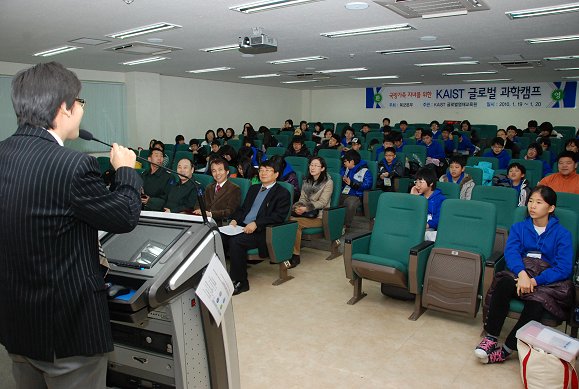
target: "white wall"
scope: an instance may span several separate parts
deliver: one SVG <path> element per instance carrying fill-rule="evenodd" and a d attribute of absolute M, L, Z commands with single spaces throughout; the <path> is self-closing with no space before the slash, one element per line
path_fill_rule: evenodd
<path fill-rule="evenodd" d="M 428 123 L 433 120 L 462 120 L 467 119 L 473 124 L 496 124 L 500 129 L 512 124 L 520 128 L 526 128 L 528 120 L 535 119 L 540 123 L 544 121 L 549 121 L 556 125 L 566 125 L 579 126 L 579 118 L 577 109 L 530 108 L 524 109 L 504 109 L 500 108 L 490 109 L 483 108 L 469 109 L 449 109 L 405 108 L 391 109 L 387 108 L 377 109 L 366 109 L 365 87 L 353 89 L 327 90 L 318 90 L 312 91 L 311 108 L 312 115 L 307 121 L 336 122 L 374 122 L 381 123 L 383 117 L 390 117 L 392 124 L 406 119 L 409 123 Z"/>

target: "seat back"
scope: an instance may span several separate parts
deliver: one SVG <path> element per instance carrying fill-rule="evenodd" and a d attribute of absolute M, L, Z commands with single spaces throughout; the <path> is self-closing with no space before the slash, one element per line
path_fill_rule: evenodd
<path fill-rule="evenodd" d="M 294 135 L 285 131 L 282 133 L 280 133 L 276 135 L 275 136 L 279 143 L 285 148 L 286 148 L 289 146 L 289 142 L 290 140 L 293 136 Z"/>
<path fill-rule="evenodd" d="M 240 149 L 241 145 L 241 140 L 239 139 L 229 139 L 228 141 L 227 139 L 227 144 L 232 147 L 235 151 L 238 151 Z"/>
<path fill-rule="evenodd" d="M 185 151 L 189 151 L 189 145 L 185 143 L 186 144 L 178 144 L 174 146 L 174 152 Z M 171 151 L 167 149 L 166 147 L 166 151 Z"/>
<path fill-rule="evenodd" d="M 557 192 L 557 205 L 556 210 L 568 210 L 574 212 L 578 220 L 577 238 L 579 241 L 579 194 L 570 193 L 564 192 Z M 579 252 L 576 251 L 576 256 L 579 255 Z M 579 247 L 576 246 L 578 250 Z"/>
<path fill-rule="evenodd" d="M 283 147 L 279 147 L 273 146 L 275 147 L 271 147 L 267 148 L 266 153 L 266 155 L 268 158 L 276 155 L 281 155 L 282 157 L 285 153 L 287 148 Z"/>
<path fill-rule="evenodd" d="M 290 164 L 294 170 L 294 171 L 298 172 L 298 171 L 304 174 L 307 172 L 308 168 L 308 158 L 306 157 L 293 156 L 289 156 L 284 158 L 286 162 Z"/>
<path fill-rule="evenodd" d="M 326 162 L 327 166 L 328 172 L 331 172 L 339 174 L 342 166 L 342 162 L 340 159 L 330 158 L 324 158 Z M 341 178 L 339 182 L 341 183 Z"/>
<path fill-rule="evenodd" d="M 332 172 L 328 172 L 328 176 L 332 178 L 333 184 L 333 189 L 330 203 L 330 207 L 335 207 L 339 205 L 339 201 L 341 192 L 341 185 L 342 181 L 341 176 L 337 173 Z"/>
<path fill-rule="evenodd" d="M 407 144 L 407 145 L 403 147 L 403 151 L 406 155 L 409 160 L 413 160 L 416 159 L 415 156 L 418 157 L 422 167 L 423 166 L 425 165 L 426 159 L 427 151 L 425 146 L 421 145 L 413 145 Z"/>
<path fill-rule="evenodd" d="M 281 181 L 277 181 L 277 185 L 278 184 L 285 188 L 290 194 L 290 204 L 293 204 L 294 200 L 294 188 L 292 184 L 285 182 Z M 290 206 L 287 214 L 285 220 L 288 220 L 291 213 L 291 209 L 292 207 Z"/>
<path fill-rule="evenodd" d="M 316 143 L 315 141 L 307 140 L 304 142 L 307 149 L 309 150 L 310 154 L 314 154 L 313 153 L 316 147 Z"/>
<path fill-rule="evenodd" d="M 493 157 L 489 157 L 470 156 L 467 160 L 467 166 L 475 166 L 480 162 L 488 162 L 492 164 L 492 169 L 496 171 L 499 167 L 499 162 L 497 158 Z"/>
<path fill-rule="evenodd" d="M 177 151 L 174 156 L 174 158 L 172 164 L 172 169 L 176 171 L 179 160 L 186 158 L 190 160 L 192 160 L 192 153 L 189 151 Z"/>
<path fill-rule="evenodd" d="M 379 132 L 368 132 L 365 139 L 366 145 L 367 146 L 369 146 L 372 142 L 372 140 L 377 140 L 376 144 L 382 145 L 384 138 L 384 137 L 383 133 Z"/>
<path fill-rule="evenodd" d="M 341 133 L 345 128 L 349 126 L 349 123 L 345 122 L 337 122 L 336 125 L 335 129 L 336 133 L 342 134 Z"/>
<path fill-rule="evenodd" d="M 362 160 L 364 160 L 368 161 L 372 160 L 371 156 L 371 152 L 367 150 L 361 150 L 357 152 L 359 153 Z"/>
<path fill-rule="evenodd" d="M 496 208 L 493 204 L 472 200 L 468 201 L 452 199 L 443 201 L 436 241 L 428 261 L 425 275 L 422 302 L 423 307 L 467 316 L 475 317 L 480 305 L 480 292 L 483 261 L 491 256 L 493 248 L 496 226 Z"/>
<path fill-rule="evenodd" d="M 372 177 L 372 185 L 371 190 L 376 189 L 377 177 L 378 168 L 377 167 L 377 162 L 375 161 L 370 161 L 366 160 L 367 165 Z"/>
<path fill-rule="evenodd" d="M 482 185 L 483 177 L 483 172 L 481 169 L 469 166 L 465 166 L 465 173 L 469 175 L 473 180 L 477 186 Z"/>
<path fill-rule="evenodd" d="M 320 149 L 318 152 L 318 156 L 322 157 L 327 160 L 330 159 L 338 159 L 338 161 L 341 157 L 341 153 L 339 150 L 333 149 Z"/>
<path fill-rule="evenodd" d="M 212 176 L 207 174 L 197 173 L 193 173 L 193 179 L 200 184 L 204 191 L 205 190 L 207 186 L 213 182 L 214 180 Z"/>
<path fill-rule="evenodd" d="M 249 188 L 251 186 L 251 182 L 249 179 L 236 177 L 230 177 L 229 180 L 240 188 L 240 192 L 241 196 L 240 204 L 243 204 Z"/>
<path fill-rule="evenodd" d="M 522 158 L 520 159 L 511 159 L 510 164 L 515 162 L 520 164 L 525 167 L 526 171 L 525 177 L 529 183 L 530 187 L 535 187 L 540 180 L 543 176 L 543 165 L 542 161 L 538 160 L 527 160 Z"/>
<path fill-rule="evenodd" d="M 110 162 L 110 157 L 102 156 L 97 157 L 97 159 L 99 166 L 99 167 L 101 174 L 103 174 L 112 167 L 111 163 Z"/>
<path fill-rule="evenodd" d="M 399 261 L 408 264 L 409 254 L 409 249 L 414 246 L 420 243 L 424 240 L 425 224 L 416 220 L 426 220 L 428 204 L 427 199 L 422 196 L 417 196 L 404 193 L 388 192 L 384 192 L 379 198 L 375 222 L 371 237 L 369 249 L 369 254 L 374 256 L 385 257 Z"/>
<path fill-rule="evenodd" d="M 440 189 L 446 199 L 460 199 L 460 185 L 456 183 L 452 182 L 437 182 L 436 184 L 436 188 Z"/>

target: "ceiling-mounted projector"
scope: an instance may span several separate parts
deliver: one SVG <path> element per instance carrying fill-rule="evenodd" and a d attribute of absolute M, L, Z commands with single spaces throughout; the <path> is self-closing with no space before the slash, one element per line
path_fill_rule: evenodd
<path fill-rule="evenodd" d="M 249 36 L 239 37 L 239 51 L 245 54 L 257 54 L 268 53 L 277 51 L 277 40 L 263 33 L 261 28 L 257 27 L 258 28 L 253 28 L 253 35 Z"/>

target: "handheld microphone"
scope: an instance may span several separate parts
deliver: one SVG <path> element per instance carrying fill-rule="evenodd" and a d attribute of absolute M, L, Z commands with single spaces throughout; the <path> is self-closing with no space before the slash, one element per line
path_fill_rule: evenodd
<path fill-rule="evenodd" d="M 202 195 L 202 191 L 200 187 L 198 182 L 193 179 L 181 174 L 174 170 L 155 163 L 137 155 L 135 157 L 139 160 L 153 165 L 168 172 L 187 179 L 192 181 L 195 187 L 203 221 L 206 225 L 208 223 L 208 219 L 206 213 L 206 209 L 204 199 Z M 79 137 L 84 140 L 97 142 L 112 148 L 113 146 L 94 137 L 92 133 L 83 129 L 79 129 Z M 128 149 L 135 151 L 131 148 Z"/>

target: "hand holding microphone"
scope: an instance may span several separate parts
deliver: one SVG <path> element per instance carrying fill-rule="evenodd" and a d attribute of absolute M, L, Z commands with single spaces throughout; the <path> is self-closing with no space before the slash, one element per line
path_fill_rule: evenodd
<path fill-rule="evenodd" d="M 120 145 L 113 143 L 110 153 L 110 160 L 111 164 L 115 170 L 121 167 L 127 167 L 134 168 L 136 160 L 136 154 L 130 149 Z"/>

